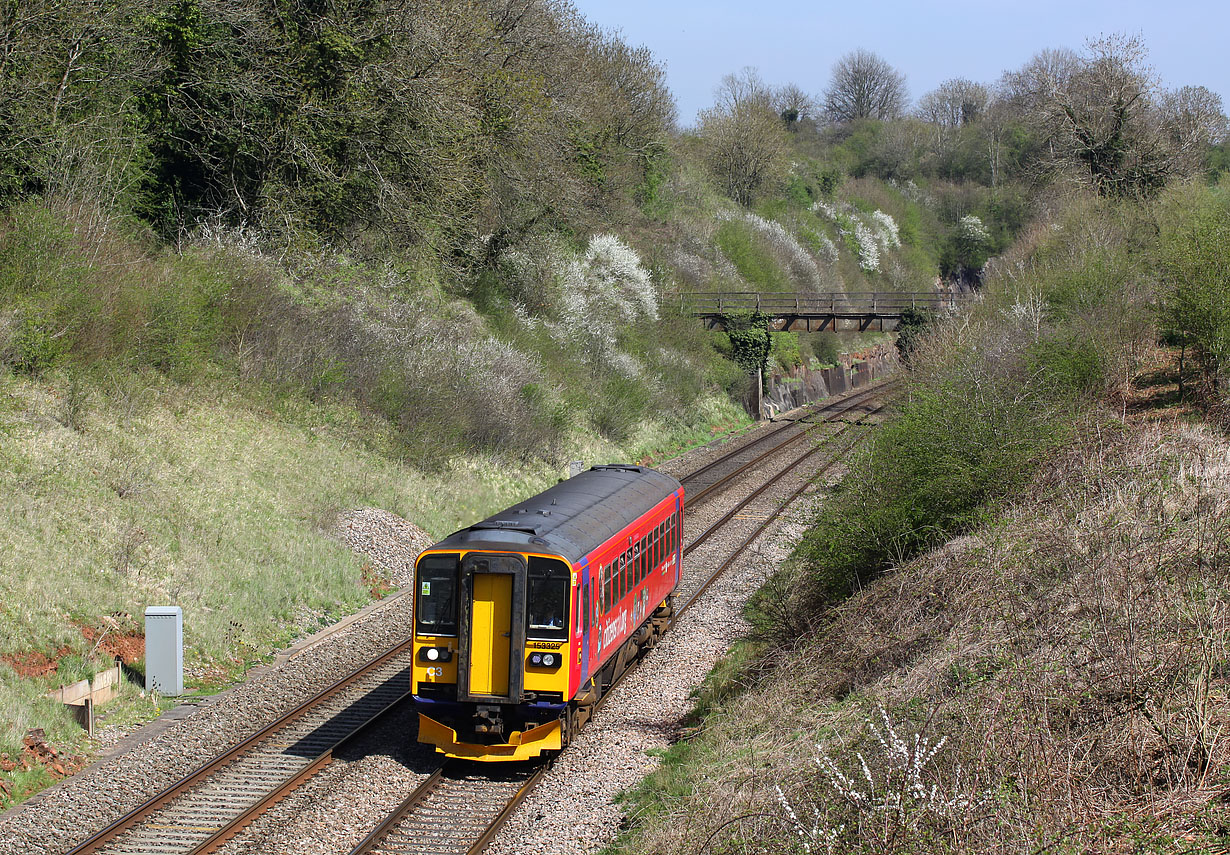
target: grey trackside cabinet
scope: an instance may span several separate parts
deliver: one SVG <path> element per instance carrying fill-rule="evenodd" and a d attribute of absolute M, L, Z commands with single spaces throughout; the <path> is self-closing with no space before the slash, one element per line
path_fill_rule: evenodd
<path fill-rule="evenodd" d="M 183 695 L 183 621 L 181 608 L 177 606 L 148 606 L 145 611 L 145 647 L 146 689 L 167 696 Z"/>

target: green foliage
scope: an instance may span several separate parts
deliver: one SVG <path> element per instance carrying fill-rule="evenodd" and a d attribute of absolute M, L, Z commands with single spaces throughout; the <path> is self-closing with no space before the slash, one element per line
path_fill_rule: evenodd
<path fill-rule="evenodd" d="M 1085 335 L 1066 329 L 1061 334 L 1048 336 L 1040 339 L 1031 347 L 1029 355 L 1031 367 L 1060 388 L 1086 394 L 1097 394 L 1106 387 L 1108 379 L 1108 367 L 1103 353 L 1095 340 Z"/>
<path fill-rule="evenodd" d="M 66 355 L 68 342 L 62 337 L 57 329 L 54 316 L 49 312 L 36 308 L 20 312 L 3 360 L 16 371 L 29 374 L 39 374 L 53 368 Z"/>
<path fill-rule="evenodd" d="M 804 180 L 797 176 L 791 178 L 786 190 L 787 196 L 794 203 L 801 206 L 809 206 L 816 198 L 815 192 Z"/>
<path fill-rule="evenodd" d="M 744 279 L 759 290 L 770 291 L 782 291 L 791 290 L 789 277 L 779 264 L 771 251 L 752 228 L 741 220 L 730 219 L 723 222 L 715 234 L 715 243 Z"/>
<path fill-rule="evenodd" d="M 1207 381 L 1214 386 L 1230 369 L 1230 189 L 1224 179 L 1218 188 L 1193 188 L 1170 199 L 1162 224 L 1160 266 L 1164 284 L 1160 312 L 1161 324 L 1174 340 L 1193 348 L 1200 362 Z"/>
<path fill-rule="evenodd" d="M 964 275 L 978 275 L 987 262 L 992 245 L 990 236 L 979 218 L 973 215 L 965 215 L 957 224 L 941 253 L 940 260 L 941 273 L 945 276 Z"/>
<path fill-rule="evenodd" d="M 1216 184 L 1224 174 L 1230 173 L 1230 141 L 1225 141 L 1215 146 L 1210 146 L 1206 160 L 1206 170 L 1210 184 Z"/>
<path fill-rule="evenodd" d="M 974 388 L 949 382 L 930 388 L 915 386 L 893 419 L 879 428 L 852 464 L 844 486 L 817 516 L 795 552 L 811 567 L 811 598 L 813 606 L 839 599 L 884 570 L 980 520 L 988 500 L 1007 493 L 1032 471 L 1032 462 L 1066 435 L 1067 429 L 1039 387 L 1021 383 L 1019 377 L 1001 377 Z"/>
<path fill-rule="evenodd" d="M 644 384 L 633 378 L 613 377 L 602 384 L 602 393 L 596 400 L 590 416 L 595 428 L 604 436 L 617 442 L 624 442 L 629 438 L 634 427 L 646 413 L 649 402 L 649 393 Z"/>
<path fill-rule="evenodd" d="M 256 228 L 284 244 L 339 243 L 366 255 L 419 248 L 450 262 L 470 261 L 481 215 L 490 217 L 514 235 L 536 223 L 592 220 L 594 211 L 628 205 L 639 187 L 655 196 L 661 170 L 644 167 L 674 117 L 661 70 L 649 53 L 595 30 L 565 7 L 536 3 L 513 17 L 474 3 L 428 2 L 409 6 L 392 2 L 215 4 L 189 0 L 119 1 L 105 5 L 71 0 L 60 3 L 12 3 L 4 21 L 0 65 L 0 206 L 45 193 L 91 198 L 135 212 L 167 239 L 179 240 L 203 218 Z M 591 85 L 569 85 L 582 67 Z"/>
<path fill-rule="evenodd" d="M 908 366 L 910 362 L 911 356 L 920 336 L 924 335 L 933 319 L 930 313 L 910 307 L 904 310 L 900 321 L 897 327 L 897 333 L 895 345 L 902 362 Z"/>
<path fill-rule="evenodd" d="M 785 370 L 802 364 L 802 359 L 800 347 L 799 334 L 791 332 L 770 332 L 771 345 L 770 353 L 773 360 Z"/>
<path fill-rule="evenodd" d="M 831 198 L 844 179 L 844 175 L 838 167 L 834 166 L 825 166 L 818 169 L 816 173 L 816 179 L 817 187 L 821 195 L 825 197 Z"/>
<path fill-rule="evenodd" d="M 772 349 L 772 339 L 768 329 L 768 317 L 760 313 L 754 312 L 731 313 L 723 317 L 722 324 L 725 328 L 730 345 L 730 358 L 746 373 L 752 374 L 767 367 L 768 360 Z"/>
<path fill-rule="evenodd" d="M 635 200 L 644 214 L 651 219 L 659 221 L 665 220 L 672 210 L 671 201 L 665 192 L 667 181 L 676 165 L 673 160 L 669 149 L 663 144 L 655 144 L 649 147 L 642 160 L 643 168 L 643 179 L 635 190 Z"/>

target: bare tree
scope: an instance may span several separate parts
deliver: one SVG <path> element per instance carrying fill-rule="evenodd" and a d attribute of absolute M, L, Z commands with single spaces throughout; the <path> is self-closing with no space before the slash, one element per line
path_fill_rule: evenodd
<path fill-rule="evenodd" d="M 796 130 L 800 122 L 816 118 L 819 110 L 816 100 L 810 95 L 794 84 L 787 84 L 773 91 L 774 108 L 789 130 Z"/>
<path fill-rule="evenodd" d="M 772 91 L 760 78 L 754 69 L 746 68 L 738 75 L 727 75 L 716 91 L 714 107 L 701 113 L 698 134 L 702 142 L 706 164 L 727 194 L 742 205 L 750 204 L 757 194 L 781 181 L 788 167 L 789 143 L 783 123 L 776 110 Z"/>
<path fill-rule="evenodd" d="M 1081 58 L 1077 53 L 1067 48 L 1041 50 L 1021 69 L 1004 73 L 998 86 L 997 101 L 1021 114 L 1039 110 L 1053 88 L 1066 85 L 1081 66 Z"/>
<path fill-rule="evenodd" d="M 961 78 L 954 78 L 946 81 L 920 99 L 917 111 L 919 118 L 932 123 L 946 127 L 957 127 L 970 124 L 982 118 L 988 107 L 991 98 L 989 89 L 984 84 Z"/>
<path fill-rule="evenodd" d="M 1187 172 L 1198 168 L 1202 165 L 1208 146 L 1220 144 L 1226 139 L 1228 128 L 1221 97 L 1203 86 L 1186 86 L 1177 90 L 1163 93 L 1159 100 L 1160 120 L 1163 132 L 1173 147 L 1176 158 L 1181 160 Z"/>
<path fill-rule="evenodd" d="M 1172 177 L 1191 175 L 1199 169 L 1204 149 L 1225 127 L 1219 98 L 1195 86 L 1170 94 L 1161 89 L 1153 70 L 1146 63 L 1147 51 L 1140 36 L 1113 35 L 1089 41 L 1086 52 L 1073 63 L 1066 60 L 1052 63 L 1036 61 L 1008 79 L 1016 97 L 1045 136 L 1055 169 L 1088 182 L 1102 195 L 1152 195 Z"/>
<path fill-rule="evenodd" d="M 844 56 L 833 66 L 831 81 L 825 92 L 824 108 L 829 118 L 838 123 L 863 118 L 869 118 L 885 120 L 899 118 L 903 113 L 909 100 L 905 76 L 876 54 L 861 48 Z"/>

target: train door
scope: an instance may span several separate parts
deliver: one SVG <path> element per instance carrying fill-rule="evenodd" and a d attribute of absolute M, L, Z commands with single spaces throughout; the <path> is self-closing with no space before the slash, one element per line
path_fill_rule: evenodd
<path fill-rule="evenodd" d="M 462 575 L 464 595 L 461 619 L 458 694 L 460 700 L 520 702 L 522 696 L 523 678 L 521 657 L 512 653 L 525 647 L 525 608 L 526 564 L 520 556 L 477 553 L 467 553 L 462 562 Z"/>
<path fill-rule="evenodd" d="M 506 574 L 483 574 L 474 576 L 474 589 L 470 642 L 470 693 L 477 694 L 508 696 L 511 634 L 511 603 L 513 576 Z"/>
<path fill-rule="evenodd" d="M 676 558 L 675 569 L 675 586 L 679 585 L 681 579 L 681 575 L 683 560 L 683 526 L 682 501 L 681 497 L 677 496 L 675 504 L 675 513 L 671 521 L 671 525 L 675 527 L 676 532 L 674 545 Z"/>

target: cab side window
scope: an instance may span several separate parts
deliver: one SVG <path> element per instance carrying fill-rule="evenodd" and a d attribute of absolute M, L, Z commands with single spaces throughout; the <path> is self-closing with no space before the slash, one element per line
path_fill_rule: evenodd
<path fill-rule="evenodd" d="M 526 633 L 528 637 L 541 639 L 564 640 L 568 637 L 569 621 L 571 611 L 569 601 L 571 574 L 568 565 L 561 561 L 547 558 L 529 557 L 526 606 L 527 612 Z"/>

